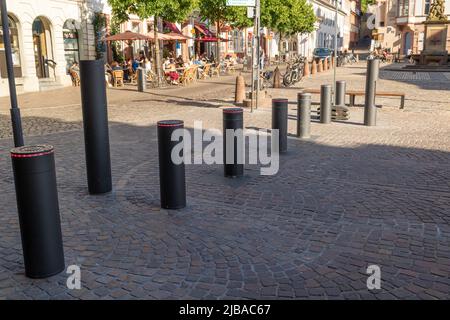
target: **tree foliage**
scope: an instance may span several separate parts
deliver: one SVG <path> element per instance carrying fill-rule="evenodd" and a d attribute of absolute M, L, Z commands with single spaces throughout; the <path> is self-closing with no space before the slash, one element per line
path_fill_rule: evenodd
<path fill-rule="evenodd" d="M 130 14 L 135 14 L 142 19 L 148 18 L 155 16 L 160 17 L 167 21 L 176 22 L 185 20 L 194 7 L 196 6 L 197 0 L 108 0 L 109 5 L 111 6 L 113 15 L 118 19 L 116 20 L 123 22 L 128 20 Z"/>
<path fill-rule="evenodd" d="M 312 6 L 305 0 L 261 0 L 261 24 L 278 32 L 281 34 L 288 35 L 299 33 L 311 33 L 314 29 L 314 23 L 316 19 Z"/>
<path fill-rule="evenodd" d="M 361 0 L 361 10 L 363 13 L 367 12 L 368 6 L 371 5 L 376 4 L 376 0 Z"/>
<path fill-rule="evenodd" d="M 314 31 L 314 23 L 316 19 L 312 6 L 305 0 L 261 0 L 261 26 L 267 27 L 286 35 L 298 33 L 308 33 Z M 253 20 L 247 17 L 247 11 L 246 7 L 226 7 L 226 0 L 202 0 L 199 2 L 200 14 L 203 18 L 215 23 L 218 21 L 222 24 L 227 23 L 234 27 L 241 28 L 253 26 Z"/>

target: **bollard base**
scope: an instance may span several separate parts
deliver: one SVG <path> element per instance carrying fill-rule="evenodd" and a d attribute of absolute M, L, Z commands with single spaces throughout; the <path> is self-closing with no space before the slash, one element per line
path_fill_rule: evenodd
<path fill-rule="evenodd" d="M 32 274 L 25 272 L 25 276 L 32 279 L 42 279 L 51 277 L 61 273 L 65 270 L 65 265 L 59 269 L 49 273 L 45 274 L 40 274 L 38 275 Z"/>
<path fill-rule="evenodd" d="M 161 203 L 161 207 L 162 209 L 171 210 L 177 210 L 182 209 L 186 207 L 186 205 L 171 206 L 163 205 Z"/>

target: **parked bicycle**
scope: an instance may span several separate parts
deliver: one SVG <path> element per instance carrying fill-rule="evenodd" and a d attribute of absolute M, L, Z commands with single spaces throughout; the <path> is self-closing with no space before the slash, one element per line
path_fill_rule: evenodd
<path fill-rule="evenodd" d="M 261 89 L 264 89 L 272 87 L 274 72 L 275 71 L 271 71 L 267 70 L 268 71 L 261 71 L 260 74 L 260 78 L 261 82 L 260 83 Z"/>
<path fill-rule="evenodd" d="M 306 57 L 301 56 L 288 63 L 286 71 L 283 77 L 283 83 L 285 87 L 288 87 L 298 82 L 302 79 L 304 71 L 305 61 L 306 63 Z"/>

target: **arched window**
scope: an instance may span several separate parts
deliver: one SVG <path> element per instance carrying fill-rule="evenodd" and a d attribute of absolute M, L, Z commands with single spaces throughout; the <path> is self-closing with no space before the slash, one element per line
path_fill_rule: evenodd
<path fill-rule="evenodd" d="M 10 32 L 12 55 L 13 64 L 15 77 L 22 77 L 21 61 L 20 56 L 20 52 L 19 37 L 18 28 L 17 24 L 15 20 L 12 16 L 8 16 L 8 20 Z M 5 51 L 3 39 L 2 29 L 0 28 L 0 70 L 2 78 L 7 78 L 7 74 L 6 61 Z M 2 22 L 0 21 L 0 26 Z"/>
<path fill-rule="evenodd" d="M 64 50 L 66 65 L 66 72 L 68 72 L 69 68 L 73 65 L 74 61 L 78 63 L 80 59 L 79 56 L 79 34 L 77 29 L 75 20 L 68 20 L 64 23 L 63 28 Z"/>

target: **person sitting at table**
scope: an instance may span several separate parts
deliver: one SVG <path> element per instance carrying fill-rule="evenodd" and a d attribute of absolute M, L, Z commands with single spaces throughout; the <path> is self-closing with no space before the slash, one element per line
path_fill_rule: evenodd
<path fill-rule="evenodd" d="M 165 70 L 169 68 L 170 62 L 170 60 L 167 56 L 163 63 L 163 69 Z"/>
<path fill-rule="evenodd" d="M 138 59 L 133 59 L 132 64 L 131 63 L 133 73 L 135 73 L 140 64 L 140 63 Z"/>
<path fill-rule="evenodd" d="M 181 55 L 177 57 L 175 61 L 177 67 L 181 67 L 180 68 L 185 66 L 184 60 L 183 59 Z"/>
<path fill-rule="evenodd" d="M 147 59 L 145 55 L 144 51 L 141 50 L 139 53 L 139 58 L 136 60 L 138 60 L 141 67 L 144 67 L 145 65 L 145 60 Z"/>
<path fill-rule="evenodd" d="M 143 61 L 143 66 L 146 70 L 147 71 L 152 69 L 151 63 L 149 59 L 145 58 L 144 63 Z"/>
<path fill-rule="evenodd" d="M 121 69 L 122 70 L 124 71 L 124 81 L 129 81 L 131 73 L 132 73 L 132 60 L 133 59 L 129 58 L 122 64 Z"/>
<path fill-rule="evenodd" d="M 122 68 L 119 63 L 117 61 L 113 61 L 111 64 L 111 70 L 123 70 L 123 66 Z"/>
<path fill-rule="evenodd" d="M 178 83 L 179 75 L 176 70 L 177 67 L 173 58 L 172 57 L 169 61 L 168 67 L 165 70 L 166 73 L 169 77 L 171 84 L 177 85 Z"/>

